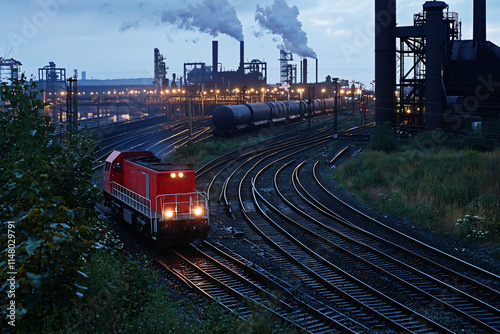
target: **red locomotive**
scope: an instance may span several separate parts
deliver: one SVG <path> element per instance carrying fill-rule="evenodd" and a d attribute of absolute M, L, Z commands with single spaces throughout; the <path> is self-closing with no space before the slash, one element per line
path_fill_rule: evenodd
<path fill-rule="evenodd" d="M 150 151 L 115 151 L 108 156 L 104 169 L 104 191 L 106 203 L 115 208 L 122 214 L 124 220 L 142 232 L 169 245 L 188 243 L 198 239 L 205 239 L 209 230 L 209 224 L 208 199 L 205 193 L 197 192 L 195 186 L 195 173 L 193 169 L 170 163 L 162 162 Z"/>

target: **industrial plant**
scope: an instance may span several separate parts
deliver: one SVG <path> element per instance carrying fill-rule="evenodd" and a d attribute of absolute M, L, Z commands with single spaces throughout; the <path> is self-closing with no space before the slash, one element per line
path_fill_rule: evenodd
<path fill-rule="evenodd" d="M 73 109 L 80 119 L 111 116 L 127 113 L 129 118 L 141 114 L 164 114 L 168 117 L 187 115 L 189 108 L 193 115 L 209 115 L 217 106 L 291 99 L 338 98 L 339 110 L 365 113 L 374 107 L 376 123 L 390 123 L 395 127 L 417 131 L 443 129 L 454 131 L 469 129 L 483 122 L 494 122 L 498 120 L 500 100 L 500 47 L 487 40 L 486 23 L 486 0 L 473 0 L 474 15 L 472 40 L 462 40 L 462 24 L 457 13 L 450 11 L 448 4 L 442 1 L 428 1 L 423 4 L 422 11 L 413 15 L 413 26 L 396 26 L 396 0 L 375 0 L 375 79 L 370 89 L 357 81 L 328 76 L 320 81 L 318 77 L 318 59 L 304 57 L 294 64 L 294 53 L 281 48 L 275 61 L 279 62 L 279 83 L 268 83 L 268 63 L 254 55 L 246 59 L 244 40 L 239 42 L 239 67 L 228 71 L 219 60 L 219 41 L 212 40 L 212 59 L 206 62 L 187 62 L 183 64 L 183 73 L 168 73 L 167 58 L 155 47 L 153 51 L 153 78 L 140 80 L 87 80 L 85 71 L 76 85 L 78 73 L 66 76 L 66 69 L 57 67 L 53 61 L 38 70 L 38 87 L 44 91 L 43 98 L 52 104 L 46 110 L 55 123 L 67 121 L 67 115 L 63 112 L 68 104 L 67 99 L 74 94 L 76 98 Z M 9 82 L 18 76 L 21 64 L 18 60 L 0 58 L 0 75 L 2 82 Z M 315 60 L 316 76 L 310 74 L 311 60 Z M 68 82 L 71 78 L 72 92 L 68 91 Z M 234 50 L 234 57 L 238 57 L 238 50 Z"/>
<path fill-rule="evenodd" d="M 76 69 L 72 75 L 52 62 L 38 70 L 38 88 L 43 91 L 42 98 L 50 104 L 45 111 L 55 123 L 65 122 L 78 115 L 78 120 L 107 117 L 130 119 L 147 115 L 165 115 L 169 118 L 187 116 L 190 110 L 192 115 L 209 115 L 218 105 L 229 105 L 270 101 L 292 100 L 320 98 L 333 98 L 337 93 L 343 97 L 339 102 L 340 108 L 351 110 L 358 107 L 362 87 L 355 87 L 358 83 L 354 83 L 329 76 L 322 82 L 318 82 L 318 63 L 316 59 L 316 79 L 313 83 L 308 80 L 308 63 L 306 58 L 300 60 L 300 71 L 297 75 L 297 64 L 293 64 L 293 54 L 281 49 L 276 61 L 280 63 L 280 82 L 272 85 L 268 83 L 267 63 L 255 58 L 250 61 L 245 61 L 245 45 L 242 40 L 239 44 L 239 67 L 233 70 L 223 70 L 224 66 L 219 61 L 219 43 L 216 39 L 212 43 L 212 62 L 183 63 L 183 75 L 171 74 L 171 80 L 168 76 L 167 58 L 161 53 L 159 48 L 153 49 L 153 66 L 154 78 L 147 79 L 99 80 L 86 79 L 86 72 L 81 72 L 81 80 Z M 15 69 L 8 73 L 19 73 L 20 62 Z"/>
<path fill-rule="evenodd" d="M 473 36 L 472 40 L 462 40 L 462 26 L 457 13 L 451 12 L 448 5 L 442 1 L 426 1 L 423 6 L 423 11 L 413 16 L 413 26 L 396 26 L 396 0 L 375 0 L 375 25 L 376 29 L 375 42 L 375 75 L 376 89 L 375 118 L 377 123 L 389 122 L 396 126 L 407 126 L 422 130 L 446 129 L 454 131 L 467 129 L 473 124 L 479 122 L 489 122 L 498 120 L 500 99 L 500 48 L 486 39 L 486 0 L 474 0 L 473 5 L 474 11 Z"/>

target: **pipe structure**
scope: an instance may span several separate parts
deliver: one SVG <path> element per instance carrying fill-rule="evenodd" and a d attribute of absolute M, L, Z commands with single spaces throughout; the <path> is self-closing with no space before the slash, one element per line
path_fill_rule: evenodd
<path fill-rule="evenodd" d="M 215 39 L 212 43 L 212 73 L 214 74 L 218 72 L 218 41 L 215 41 Z"/>
<path fill-rule="evenodd" d="M 389 121 L 392 125 L 396 123 L 396 39 L 395 33 L 396 27 L 396 0 L 375 0 L 375 94 L 376 98 L 375 105 L 375 120 L 378 125 Z"/>
<path fill-rule="evenodd" d="M 444 62 L 444 57 L 445 53 L 443 49 L 445 34 L 445 26 L 443 22 L 443 10 L 449 7 L 445 2 L 439 1 L 427 1 L 423 6 L 426 16 L 426 20 L 424 29 L 426 37 L 426 46 L 425 50 L 426 62 L 425 91 L 425 126 L 426 130 L 442 129 L 442 118 L 444 102 L 444 93 L 442 79 L 442 70 Z"/>
<path fill-rule="evenodd" d="M 474 42 L 486 42 L 486 0 L 474 0 L 473 15 L 473 38 Z"/>

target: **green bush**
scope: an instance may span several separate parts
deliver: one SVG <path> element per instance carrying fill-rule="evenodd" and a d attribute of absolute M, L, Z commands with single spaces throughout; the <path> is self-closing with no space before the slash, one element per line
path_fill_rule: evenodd
<path fill-rule="evenodd" d="M 93 142 L 80 132 L 60 144 L 54 133 L 54 125 L 50 123 L 50 118 L 41 113 L 45 105 L 38 97 L 35 84 L 23 76 L 14 80 L 12 86 L 2 85 L 0 99 L 8 102 L 5 112 L 0 113 L 0 150 L 2 154 L 0 161 L 0 193 L 1 243 L 4 247 L 0 265 L 5 269 L 9 263 L 9 270 L 2 270 L 1 281 L 6 282 L 7 277 L 15 276 L 15 298 L 10 298 L 3 288 L 0 296 L 2 303 L 1 317 L 3 328 L 7 328 L 8 314 L 5 306 L 14 301 L 16 306 L 15 329 L 20 332 L 40 332 L 44 327 L 44 318 L 50 314 L 54 323 L 59 322 L 69 305 L 75 305 L 79 299 L 78 294 L 79 286 L 85 287 L 85 262 L 92 250 L 94 235 L 93 226 L 97 220 L 95 209 L 99 190 L 91 184 Z M 15 232 L 15 252 L 8 253 L 7 240 L 11 231 Z M 8 260 L 16 260 L 12 265 Z M 7 272 L 17 272 L 12 276 Z"/>
<path fill-rule="evenodd" d="M 397 140 L 395 136 L 395 132 L 392 128 L 388 122 L 383 124 L 377 124 L 370 138 L 368 145 L 369 149 L 375 151 L 383 151 L 389 153 L 396 151 L 398 148 L 398 144 Z"/>
<path fill-rule="evenodd" d="M 500 237 L 500 223 L 491 218 L 487 218 L 476 216 L 469 215 L 465 215 L 465 217 L 458 219 L 455 225 L 459 227 L 459 235 L 465 238 L 480 240 L 486 240 L 493 236 L 495 238 Z"/>
<path fill-rule="evenodd" d="M 79 302 L 68 304 L 60 314 L 52 314 L 50 309 L 42 314 L 43 331 L 49 333 L 207 333 L 238 333 L 247 328 L 246 324 L 235 315 L 225 311 L 216 303 L 208 303 L 198 304 L 196 299 L 189 299 L 178 297 L 171 297 L 176 288 L 165 282 L 149 261 L 145 255 L 131 253 L 127 251 L 110 223 L 99 222 L 95 229 L 99 232 L 96 241 L 97 247 L 86 263 L 85 287 L 79 286 Z"/>

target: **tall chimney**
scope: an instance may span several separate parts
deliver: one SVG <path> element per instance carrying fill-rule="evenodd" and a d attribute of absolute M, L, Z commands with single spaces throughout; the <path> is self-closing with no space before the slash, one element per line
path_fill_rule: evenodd
<path fill-rule="evenodd" d="M 212 43 L 212 73 L 217 73 L 218 71 L 218 41 L 214 40 Z"/>
<path fill-rule="evenodd" d="M 318 59 L 316 58 L 315 62 L 316 60 L 316 81 L 314 82 L 318 83 Z"/>
<path fill-rule="evenodd" d="M 425 53 L 426 59 L 425 92 L 425 124 L 426 130 L 438 129 L 442 128 L 442 124 L 444 92 L 442 80 L 442 70 L 444 63 L 444 53 L 443 49 L 444 41 L 444 33 L 445 25 L 443 22 L 443 10 L 449 7 L 444 1 L 427 1 L 423 6 L 426 16 L 426 22 L 424 28 L 426 39 L 426 49 Z"/>
<path fill-rule="evenodd" d="M 302 74 L 303 82 L 301 83 L 306 84 L 307 84 L 308 78 L 307 79 L 308 69 L 308 63 L 307 58 L 304 58 L 303 61 L 303 76 Z"/>
<path fill-rule="evenodd" d="M 486 0 L 474 0 L 473 17 L 473 40 L 476 42 L 486 42 Z"/>
<path fill-rule="evenodd" d="M 244 41 L 240 41 L 240 66 L 239 70 L 242 72 L 244 72 Z"/>
<path fill-rule="evenodd" d="M 375 120 L 377 124 L 382 124 L 389 121 L 392 125 L 396 123 L 396 98 L 395 94 L 396 88 L 396 39 L 395 35 L 396 23 L 396 0 L 375 0 L 375 94 L 376 98 L 375 105 Z"/>

